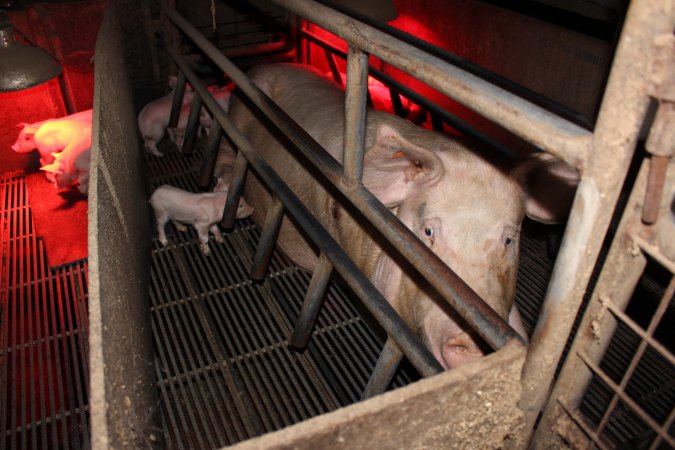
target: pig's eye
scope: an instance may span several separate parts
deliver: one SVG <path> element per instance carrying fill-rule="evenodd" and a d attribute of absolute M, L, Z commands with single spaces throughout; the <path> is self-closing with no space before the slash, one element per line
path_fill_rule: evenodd
<path fill-rule="evenodd" d="M 431 227 L 425 227 L 424 229 L 424 233 L 426 237 L 430 239 L 432 244 L 433 244 L 434 240 L 434 229 Z"/>
<path fill-rule="evenodd" d="M 507 247 L 511 245 L 513 242 L 514 241 L 513 238 L 509 237 L 506 237 L 504 242 Z"/>

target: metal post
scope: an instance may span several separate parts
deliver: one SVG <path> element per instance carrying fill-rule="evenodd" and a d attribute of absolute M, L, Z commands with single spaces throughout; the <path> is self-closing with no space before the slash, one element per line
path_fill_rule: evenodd
<path fill-rule="evenodd" d="M 283 203 L 275 196 L 273 200 L 273 204 L 267 212 L 256 252 L 251 269 L 250 276 L 252 279 L 260 281 L 264 279 L 278 235 L 283 218 L 284 208 Z"/>
<path fill-rule="evenodd" d="M 181 150 L 183 154 L 189 155 L 193 154 L 198 128 L 200 125 L 199 120 L 202 107 L 202 101 L 199 95 L 195 95 L 192 100 L 184 136 L 182 149 Z"/>
<path fill-rule="evenodd" d="M 186 78 L 184 73 L 179 72 L 173 96 L 170 117 L 168 125 L 169 128 L 176 128 L 182 106 L 183 98 L 185 91 Z"/>
<path fill-rule="evenodd" d="M 379 394 L 384 392 L 393 378 L 396 371 L 402 359 L 402 354 L 400 350 L 391 339 L 387 339 L 384 347 L 380 355 L 366 387 L 362 393 L 361 400 L 365 400 Z"/>
<path fill-rule="evenodd" d="M 300 349 L 306 347 L 308 341 L 315 321 L 323 301 L 324 296 L 333 270 L 333 266 L 326 256 L 322 253 L 315 268 L 307 291 L 304 300 L 303 305 L 292 336 L 290 342 L 293 347 Z"/>
<path fill-rule="evenodd" d="M 206 189 L 210 184 L 215 167 L 222 133 L 222 129 L 220 125 L 217 121 L 213 121 L 208 137 L 200 170 L 199 185 L 202 189 Z"/>
<path fill-rule="evenodd" d="M 230 229 L 234 226 L 238 205 L 243 191 L 245 178 L 248 168 L 248 162 L 242 153 L 238 153 L 236 157 L 231 181 L 229 187 L 221 224 L 223 228 Z"/>
<path fill-rule="evenodd" d="M 356 47 L 350 46 L 347 61 L 347 81 L 345 105 L 344 173 L 346 185 L 356 185 L 361 183 L 363 171 L 363 163 L 365 136 L 365 117 L 367 89 L 368 65 L 368 55 Z"/>

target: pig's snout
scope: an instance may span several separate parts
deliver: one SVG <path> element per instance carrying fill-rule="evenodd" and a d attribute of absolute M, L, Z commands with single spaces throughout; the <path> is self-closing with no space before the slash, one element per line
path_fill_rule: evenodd
<path fill-rule="evenodd" d="M 482 349 L 476 343 L 472 337 L 468 333 L 464 332 L 457 336 L 448 339 L 443 342 L 441 350 L 441 363 L 446 370 L 455 368 L 484 356 Z"/>

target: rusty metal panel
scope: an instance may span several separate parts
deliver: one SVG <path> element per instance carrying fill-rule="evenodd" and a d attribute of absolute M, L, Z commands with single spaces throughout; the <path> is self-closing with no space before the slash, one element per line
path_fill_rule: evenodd
<path fill-rule="evenodd" d="M 672 433 L 674 388 L 672 375 L 675 371 L 675 358 L 672 352 L 672 343 L 655 333 L 661 323 L 666 310 L 672 306 L 675 283 L 675 248 L 675 217 L 671 208 L 675 184 L 675 164 L 671 159 L 668 164 L 663 194 L 659 206 L 657 219 L 653 225 L 642 222 L 642 211 L 648 186 L 649 169 L 655 160 L 644 158 L 641 170 L 605 264 L 576 338 L 536 433 L 534 441 L 537 448 L 552 448 L 569 441 L 575 448 L 586 448 L 591 442 L 599 448 L 612 448 L 616 443 L 608 429 L 616 419 L 616 414 L 633 415 L 641 422 L 645 437 L 644 448 L 656 448 L 660 445 L 675 446 L 675 438 Z M 648 264 L 658 267 L 670 278 L 649 320 L 639 324 L 624 311 L 635 294 L 638 283 L 645 277 Z M 627 328 L 637 344 L 634 354 L 621 376 L 608 374 L 605 361 L 608 349 L 619 327 Z M 636 387 L 639 365 L 646 365 L 648 356 L 663 363 L 654 377 L 663 377 L 663 381 L 653 383 L 654 395 L 659 397 L 665 409 L 661 412 L 642 400 Z M 582 401 L 593 379 L 609 389 L 611 399 L 602 415 L 591 420 L 581 407 Z M 646 308 L 646 299 L 641 297 L 642 307 Z"/>

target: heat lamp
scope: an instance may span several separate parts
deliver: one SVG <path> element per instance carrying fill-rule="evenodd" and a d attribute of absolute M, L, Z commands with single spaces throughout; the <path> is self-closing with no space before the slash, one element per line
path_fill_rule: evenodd
<path fill-rule="evenodd" d="M 12 25 L 6 12 L 0 9 L 0 93 L 17 91 L 39 85 L 56 77 L 61 73 L 62 68 L 55 59 L 42 49 L 16 42 Z"/>

